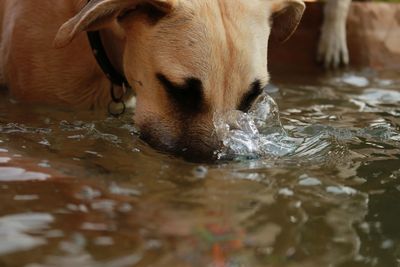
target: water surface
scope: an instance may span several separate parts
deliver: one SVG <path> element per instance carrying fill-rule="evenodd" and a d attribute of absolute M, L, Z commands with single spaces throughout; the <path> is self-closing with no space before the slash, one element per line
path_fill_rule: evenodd
<path fill-rule="evenodd" d="M 4 94 L 0 98 L 0 266 L 48 267 L 52 266 L 113 267 L 149 266 L 170 267 L 189 267 L 342 266 L 400 266 L 400 84 L 399 73 L 365 71 L 354 73 L 342 73 L 321 77 L 277 77 L 268 94 L 277 102 L 285 139 L 273 140 L 278 147 L 267 147 L 262 153 L 240 150 L 228 161 L 208 165 L 191 163 L 156 152 L 137 138 L 137 131 L 128 114 L 121 119 L 109 118 L 102 112 L 75 112 L 51 108 L 29 106 L 12 102 Z"/>

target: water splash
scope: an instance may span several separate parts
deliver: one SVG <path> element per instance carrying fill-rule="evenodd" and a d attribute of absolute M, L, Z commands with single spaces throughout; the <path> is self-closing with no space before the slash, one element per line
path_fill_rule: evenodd
<path fill-rule="evenodd" d="M 223 148 L 217 152 L 218 159 L 243 159 L 266 158 L 271 158 L 312 156 L 326 150 L 331 145 L 330 136 L 324 133 L 320 133 L 312 136 L 302 137 L 295 137 L 290 135 L 284 128 L 281 122 L 278 107 L 273 98 L 264 93 L 255 102 L 247 114 L 237 110 L 224 114 L 216 114 L 214 117 L 214 125 L 217 137 L 223 142 Z"/>

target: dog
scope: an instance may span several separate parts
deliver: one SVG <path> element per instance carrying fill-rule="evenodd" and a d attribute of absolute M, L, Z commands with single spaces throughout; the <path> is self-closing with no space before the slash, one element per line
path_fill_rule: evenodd
<path fill-rule="evenodd" d="M 321 29 L 321 35 L 318 47 L 318 51 L 317 58 L 319 62 L 322 62 L 326 69 L 333 68 L 335 69 L 341 66 L 349 64 L 349 54 L 347 45 L 346 28 L 346 23 L 349 10 L 351 4 L 351 0 L 326 0 L 324 11 L 324 20 Z"/>
<path fill-rule="evenodd" d="M 238 109 L 246 110 L 269 82 L 267 66 L 267 45 L 269 37 L 284 42 L 295 30 L 306 7 L 301 0 L 85 0 L 0 0 L 1 31 L 0 64 L 2 80 L 14 98 L 21 102 L 58 105 L 84 109 L 106 107 L 110 101 L 110 80 L 99 65 L 94 56 L 86 35 L 87 32 L 98 32 L 106 54 L 113 69 L 123 77 L 124 83 L 111 85 L 114 90 L 123 91 L 121 86 L 133 88 L 137 103 L 133 120 L 140 130 L 142 138 L 157 149 L 190 157 L 210 157 L 219 143 L 213 133 L 213 117 L 215 113 Z"/>

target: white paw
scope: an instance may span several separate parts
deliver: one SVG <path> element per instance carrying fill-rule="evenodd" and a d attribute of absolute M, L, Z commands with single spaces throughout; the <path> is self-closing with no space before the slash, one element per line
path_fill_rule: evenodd
<path fill-rule="evenodd" d="M 341 22 L 335 21 L 326 21 L 323 26 L 319 43 L 318 50 L 318 61 L 323 63 L 326 68 L 337 68 L 341 65 L 348 65 L 349 61 L 349 54 L 347 45 L 346 30 L 346 25 L 345 21 Z"/>
<path fill-rule="evenodd" d="M 137 97 L 133 96 L 127 100 L 126 103 L 125 102 L 127 108 L 134 109 L 136 108 L 136 98 Z"/>

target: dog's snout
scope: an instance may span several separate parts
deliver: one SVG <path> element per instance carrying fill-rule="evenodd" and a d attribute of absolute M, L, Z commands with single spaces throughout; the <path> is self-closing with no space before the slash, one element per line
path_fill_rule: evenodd
<path fill-rule="evenodd" d="M 160 127 L 163 123 L 157 122 L 159 123 L 147 123 L 140 127 L 140 137 L 146 142 L 154 148 L 162 152 L 170 153 L 182 157 L 187 160 L 194 161 L 209 161 L 214 159 L 215 152 L 220 148 L 221 144 L 217 137 L 214 128 L 205 124 L 189 124 L 179 129 L 167 127 Z"/>
<path fill-rule="evenodd" d="M 186 136 L 181 140 L 180 147 L 180 152 L 178 153 L 186 159 L 194 161 L 204 161 L 213 160 L 215 155 L 215 151 L 216 151 L 220 148 L 221 144 L 216 135 L 214 131 L 208 133 L 205 135 L 194 134 Z"/>

